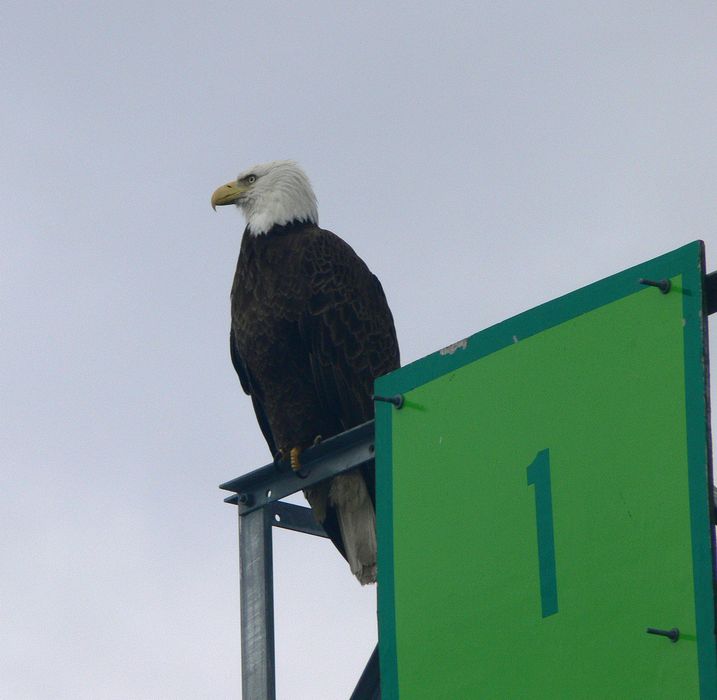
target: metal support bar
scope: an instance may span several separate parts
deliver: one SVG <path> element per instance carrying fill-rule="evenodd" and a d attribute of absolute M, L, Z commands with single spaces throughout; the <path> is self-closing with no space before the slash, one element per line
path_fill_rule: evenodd
<path fill-rule="evenodd" d="M 273 605 L 272 524 L 273 517 L 267 508 L 239 516 L 241 627 L 242 683 L 242 697 L 253 700 L 275 700 L 274 612 Z"/>
<path fill-rule="evenodd" d="M 705 275 L 703 286 L 703 291 L 705 299 L 705 306 L 708 315 L 717 312 L 717 272 L 713 272 Z"/>
<path fill-rule="evenodd" d="M 379 652 L 377 644 L 351 696 L 350 700 L 380 700 L 381 696 L 380 687 L 379 658 Z"/>
<path fill-rule="evenodd" d="M 323 528 L 316 520 L 310 508 L 282 502 L 275 502 L 264 508 L 270 513 L 271 523 L 274 527 L 282 528 L 316 536 L 327 538 L 328 536 Z"/>
<path fill-rule="evenodd" d="M 304 451 L 301 456 L 303 470 L 307 475 L 303 478 L 294 473 L 286 463 L 277 464 L 271 463 L 221 485 L 220 488 L 237 493 L 225 500 L 231 503 L 236 503 L 240 514 L 245 514 L 333 476 L 373 460 L 374 456 L 374 422 L 370 421 L 320 443 Z"/>

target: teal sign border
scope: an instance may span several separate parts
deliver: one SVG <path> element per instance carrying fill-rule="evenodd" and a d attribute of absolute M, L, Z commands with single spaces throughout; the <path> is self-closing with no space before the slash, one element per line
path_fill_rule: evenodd
<path fill-rule="evenodd" d="M 660 280 L 682 275 L 683 312 L 685 320 L 685 373 L 690 504 L 698 651 L 701 698 L 717 698 L 717 647 L 715 639 L 715 596 L 713 582 L 715 567 L 712 538 L 705 535 L 708 524 L 714 525 L 711 507 L 712 466 L 710 445 L 708 368 L 706 321 L 703 298 L 704 262 L 704 243 L 696 241 L 676 250 L 607 278 L 511 318 L 472 336 L 452 352 L 436 352 L 376 380 L 375 393 L 383 395 L 404 393 L 497 351 L 515 342 L 515 338 L 524 339 L 644 289 L 638 280 L 642 278 Z M 376 403 L 376 448 L 377 514 L 379 546 L 379 644 L 382 696 L 385 700 L 397 700 L 399 696 L 397 664 L 393 563 L 392 494 L 392 404 Z M 702 333 L 692 331 L 698 323 Z"/>

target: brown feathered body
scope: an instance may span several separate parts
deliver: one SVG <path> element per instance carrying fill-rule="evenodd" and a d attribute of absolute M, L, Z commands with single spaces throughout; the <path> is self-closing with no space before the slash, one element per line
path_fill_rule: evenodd
<path fill-rule="evenodd" d="M 261 429 L 273 455 L 297 447 L 309 447 L 317 437 L 327 438 L 373 418 L 373 379 L 399 367 L 399 352 L 393 320 L 381 284 L 350 246 L 336 235 L 311 223 L 293 222 L 257 236 L 245 229 L 231 295 L 231 356 L 244 390 L 251 396 Z M 341 500 L 353 497 L 336 493 L 339 483 L 321 484 L 305 492 L 314 512 L 340 551 L 347 556 L 340 516 Z M 374 502 L 374 475 L 366 470 L 361 475 Z M 353 482 L 343 480 L 343 490 L 354 491 L 356 473 Z"/>

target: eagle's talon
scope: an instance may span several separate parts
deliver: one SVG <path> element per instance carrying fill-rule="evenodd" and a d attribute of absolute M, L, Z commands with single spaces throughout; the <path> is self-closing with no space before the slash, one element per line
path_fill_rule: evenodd
<path fill-rule="evenodd" d="M 301 447 L 293 447 L 289 452 L 290 463 L 292 471 L 300 478 L 306 478 L 309 474 L 303 470 L 302 465 L 300 459 Z"/>

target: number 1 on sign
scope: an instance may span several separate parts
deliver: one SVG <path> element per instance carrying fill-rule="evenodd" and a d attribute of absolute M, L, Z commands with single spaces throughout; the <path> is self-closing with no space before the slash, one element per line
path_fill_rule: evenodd
<path fill-rule="evenodd" d="M 542 615 L 545 618 L 558 612 L 557 584 L 551 487 L 549 449 L 544 449 L 538 453 L 533 461 L 527 468 L 527 477 L 528 485 L 535 485 L 535 502 L 541 599 Z"/>

